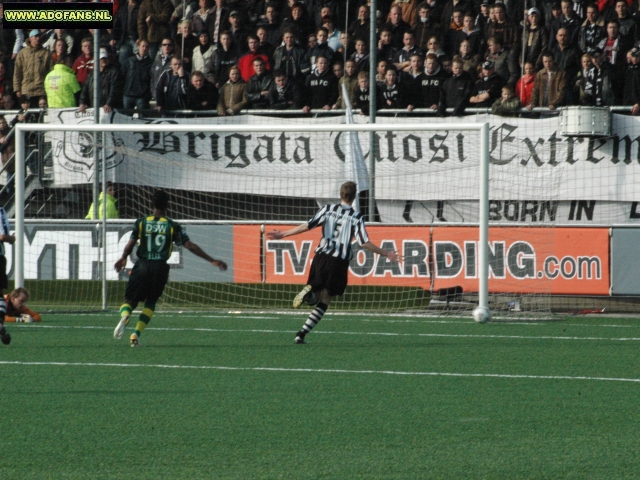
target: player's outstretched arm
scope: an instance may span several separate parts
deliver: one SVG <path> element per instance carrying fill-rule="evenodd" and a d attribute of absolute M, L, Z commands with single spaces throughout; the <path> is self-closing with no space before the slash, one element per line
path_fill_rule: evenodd
<path fill-rule="evenodd" d="M 15 242 L 15 237 L 14 235 L 4 234 L 5 235 L 0 235 L 0 241 L 6 243 L 14 244 Z"/>
<path fill-rule="evenodd" d="M 393 262 L 398 263 L 400 259 L 399 255 L 394 251 L 388 250 L 384 250 L 374 244 L 370 242 L 366 242 L 361 246 L 367 250 L 378 254 L 386 257 Z"/>
<path fill-rule="evenodd" d="M 132 252 L 137 242 L 137 240 L 131 237 L 125 247 L 122 255 L 120 259 L 115 263 L 114 268 L 118 273 L 126 266 L 127 259 Z"/>
<path fill-rule="evenodd" d="M 273 240 L 281 239 L 290 236 L 305 232 L 309 230 L 307 223 L 304 223 L 300 225 L 284 232 L 277 230 L 272 231 L 267 233 L 267 238 Z"/>
<path fill-rule="evenodd" d="M 221 260 L 217 260 L 210 256 L 205 252 L 196 244 L 189 240 L 184 243 L 184 247 L 191 252 L 197 256 L 206 260 L 212 265 L 218 267 L 222 271 L 227 271 L 227 264 Z"/>

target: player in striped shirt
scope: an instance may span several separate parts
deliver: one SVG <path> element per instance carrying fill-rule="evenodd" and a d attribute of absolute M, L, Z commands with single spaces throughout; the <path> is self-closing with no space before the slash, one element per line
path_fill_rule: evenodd
<path fill-rule="evenodd" d="M 114 269 L 119 272 L 126 266 L 127 259 L 138 243 L 137 255 L 138 259 L 131 272 L 125 291 L 125 300 L 120 309 L 121 319 L 114 331 L 114 339 L 121 339 L 133 311 L 140 301 L 144 301 L 144 306 L 134 331 L 130 337 L 130 346 L 135 347 L 140 346 L 139 338 L 154 314 L 155 306 L 167 283 L 169 274 L 169 266 L 167 262 L 173 250 L 173 245 L 183 246 L 194 254 L 206 260 L 212 265 L 224 271 L 228 268 L 224 261 L 214 259 L 189 239 L 185 229 L 176 222 L 166 216 L 170 195 L 159 189 L 152 197 L 153 214 L 136 220 L 131 236 L 124 249 L 123 255 L 116 263 Z"/>
<path fill-rule="evenodd" d="M 0 341 L 7 346 L 11 341 L 11 337 L 4 326 L 4 322 L 7 306 L 3 293 L 6 288 L 8 288 L 8 279 L 6 271 L 7 261 L 6 262 L 4 243 L 14 244 L 15 240 L 15 236 L 10 234 L 10 228 L 7 214 L 4 208 L 0 207 Z"/>
<path fill-rule="evenodd" d="M 355 237 L 358 243 L 365 249 L 383 256 L 394 262 L 400 262 L 397 252 L 382 249 L 370 242 L 365 226 L 363 215 L 352 207 L 358 189 L 354 182 L 346 182 L 341 186 L 340 195 L 342 203 L 327 205 L 320 209 L 310 221 L 284 232 L 275 230 L 267 234 L 268 239 L 279 239 L 305 232 L 322 225 L 322 239 L 315 251 L 306 287 L 294 298 L 293 305 L 296 309 L 304 302 L 313 305 L 317 304 L 296 336 L 294 341 L 298 344 L 304 344 L 306 335 L 314 328 L 324 315 L 333 297 L 343 294 L 346 288 L 349 265 L 352 255 L 351 241 Z"/>

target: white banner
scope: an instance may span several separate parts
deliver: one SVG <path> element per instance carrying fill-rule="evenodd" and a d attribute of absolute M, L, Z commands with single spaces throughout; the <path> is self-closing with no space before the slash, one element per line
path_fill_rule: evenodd
<path fill-rule="evenodd" d="M 339 185 L 351 175 L 344 159 L 349 150 L 342 135 L 335 133 L 311 133 L 304 130 L 304 125 L 322 123 L 344 123 L 344 118 L 294 119 L 248 116 L 196 119 L 135 119 L 117 114 L 103 117 L 104 122 L 160 124 L 183 123 L 255 124 L 257 133 L 216 134 L 199 132 L 154 134 L 132 133 L 107 134 L 105 142 L 118 148 L 106 150 L 107 167 L 114 171 L 112 179 L 118 182 L 187 190 L 242 193 L 317 198 L 335 198 Z M 560 117 L 544 119 L 524 119 L 485 115 L 464 117 L 463 121 L 489 122 L 491 126 L 490 140 L 491 170 L 490 198 L 494 201 L 572 201 L 578 199 L 617 202 L 640 201 L 640 118 L 620 115 L 612 115 L 612 137 L 602 139 L 561 135 Z M 476 132 L 435 130 L 430 132 L 402 131 L 379 132 L 375 171 L 375 195 L 378 200 L 441 201 L 475 200 L 478 196 L 479 139 Z M 82 114 L 72 111 L 51 112 L 52 123 L 69 124 L 73 130 L 59 136 L 51 135 L 54 145 L 55 183 L 59 185 L 91 182 L 93 157 L 90 137 L 79 132 L 77 125 L 94 120 L 89 112 Z M 259 124 L 300 124 L 300 133 L 259 133 Z M 442 118 L 379 118 L 380 123 L 433 123 L 436 129 Z M 359 133 L 365 163 L 369 161 L 369 133 Z M 365 122 L 367 117 L 357 116 L 356 122 Z M 448 122 L 460 119 L 448 118 Z"/>

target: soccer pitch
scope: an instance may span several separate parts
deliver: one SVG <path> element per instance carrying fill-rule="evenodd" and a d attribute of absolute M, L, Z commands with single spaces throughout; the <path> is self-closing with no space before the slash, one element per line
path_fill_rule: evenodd
<path fill-rule="evenodd" d="M 478 325 L 469 319 L 327 314 L 307 338 L 308 345 L 295 345 L 292 340 L 309 312 L 302 310 L 285 314 L 181 314 L 157 312 L 141 338 L 144 348 L 130 349 L 127 338 L 137 314 L 122 341 L 111 337 L 119 314 L 46 315 L 43 324 L 7 324 L 14 341 L 0 349 L 2 380 L 2 455 L 0 479 L 205 478 L 458 479 L 633 478 L 640 472 L 638 399 L 640 395 L 640 325 L 635 318 L 575 317 L 553 322 Z"/>

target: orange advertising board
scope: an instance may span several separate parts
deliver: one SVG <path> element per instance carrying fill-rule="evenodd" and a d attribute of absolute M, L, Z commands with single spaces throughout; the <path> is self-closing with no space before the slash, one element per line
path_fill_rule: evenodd
<path fill-rule="evenodd" d="M 489 292 L 494 293 L 509 292 L 578 295 L 608 295 L 610 283 L 609 250 L 609 230 L 605 228 L 522 228 L 495 227 L 489 229 Z M 400 264 L 394 264 L 385 258 L 367 251 L 354 242 L 354 253 L 349 272 L 349 285 L 415 286 L 434 291 L 459 285 L 466 292 L 478 291 L 478 227 L 367 226 L 371 241 L 385 249 L 394 249 L 404 258 Z M 262 233 L 260 225 L 235 225 L 234 230 L 234 281 L 240 283 L 272 283 L 305 284 L 321 233 L 320 228 L 298 235 L 278 240 L 267 240 L 265 233 L 275 230 L 288 230 L 296 225 L 267 225 Z"/>
<path fill-rule="evenodd" d="M 610 282 L 609 259 L 609 230 L 604 228 L 501 228 L 489 228 L 489 293 L 510 292 L 591 295 L 608 295 Z M 433 232 L 432 247 L 434 278 L 434 290 L 461 285 L 464 291 L 478 291 L 478 240 L 479 232 L 477 227 L 436 227 Z"/>
<path fill-rule="evenodd" d="M 354 242 L 354 255 L 349 272 L 349 285 L 417 286 L 426 289 L 430 289 L 430 281 L 428 261 L 428 248 L 430 231 L 428 227 L 400 227 L 368 226 L 367 231 L 372 242 L 386 249 L 394 249 L 406 257 L 402 264 L 395 264 L 384 258 L 363 249 Z M 279 240 L 265 240 L 266 268 L 266 283 L 276 283 L 306 284 L 312 259 L 322 233 L 321 227 L 299 235 Z M 266 232 L 277 229 L 285 231 L 294 225 L 266 225 Z"/>

